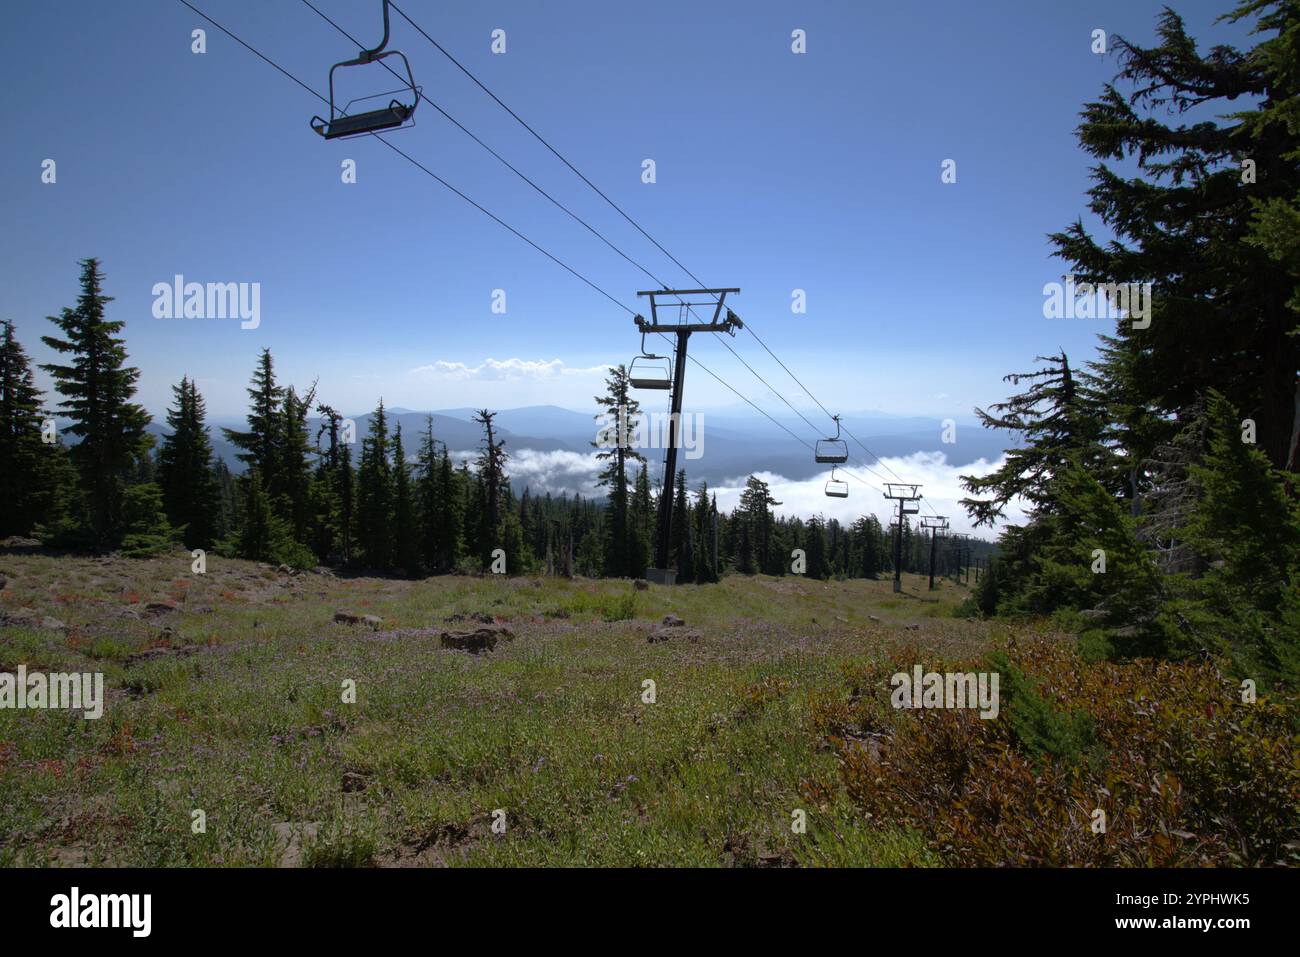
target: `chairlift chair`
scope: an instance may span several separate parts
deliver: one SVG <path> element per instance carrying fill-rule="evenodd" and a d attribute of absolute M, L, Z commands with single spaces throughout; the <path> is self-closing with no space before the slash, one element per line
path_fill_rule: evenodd
<path fill-rule="evenodd" d="M 849 494 L 847 482 L 835 478 L 835 469 L 832 468 L 831 477 L 826 484 L 825 489 L 825 494 L 830 497 L 841 498 L 847 498 Z"/>
<path fill-rule="evenodd" d="M 836 436 L 817 440 L 815 448 L 815 462 L 821 464 L 844 464 L 848 459 L 848 452 L 847 443 L 840 438 L 840 418 L 837 414 L 833 418 L 837 427 Z"/>
<path fill-rule="evenodd" d="M 645 347 L 645 337 L 643 331 L 641 354 L 633 359 L 628 372 L 629 381 L 631 386 L 639 389 L 670 390 L 672 386 L 672 362 L 666 357 L 648 353 Z"/>
<path fill-rule="evenodd" d="M 360 51 L 359 57 L 334 64 L 329 73 L 330 116 L 328 120 L 314 115 L 311 121 L 311 128 L 327 140 L 357 136 L 403 127 L 412 118 L 420 98 L 420 90 L 416 86 L 409 62 L 404 54 L 397 50 L 385 51 L 389 38 L 389 0 L 383 0 L 384 35 L 381 42 L 377 47 Z M 407 83 L 400 92 L 409 91 L 412 100 L 409 105 L 394 98 L 383 108 L 350 115 L 345 108 L 340 110 L 335 106 L 334 89 L 334 73 L 340 67 L 358 66 L 378 62 L 390 56 L 398 56 L 405 67 Z M 369 100 L 375 97 L 362 97 Z"/>

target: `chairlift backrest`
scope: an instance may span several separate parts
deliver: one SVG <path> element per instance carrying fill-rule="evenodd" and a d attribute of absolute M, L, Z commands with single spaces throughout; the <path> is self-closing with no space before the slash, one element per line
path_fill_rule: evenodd
<path fill-rule="evenodd" d="M 848 452 L 847 445 L 843 440 L 833 439 L 821 439 L 816 442 L 815 451 L 815 462 L 822 464 L 842 464 L 848 461 Z"/>
<path fill-rule="evenodd" d="M 830 497 L 847 498 L 849 494 L 847 482 L 840 480 L 831 479 L 826 483 L 825 494 Z"/>
<path fill-rule="evenodd" d="M 831 475 L 825 487 L 825 494 L 830 497 L 843 498 L 847 498 L 849 493 L 847 482 L 835 478 L 835 470 L 833 467 Z"/>

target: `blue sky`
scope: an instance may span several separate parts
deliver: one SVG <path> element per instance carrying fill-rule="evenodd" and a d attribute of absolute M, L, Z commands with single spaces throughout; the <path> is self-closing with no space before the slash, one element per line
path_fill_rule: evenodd
<path fill-rule="evenodd" d="M 483 2 L 406 0 L 400 5 L 707 284 L 742 288 L 733 305 L 829 408 L 961 417 L 1006 393 L 1001 377 L 1060 347 L 1084 359 L 1104 322 L 1042 318 L 1042 285 L 1062 275 L 1045 237 L 1083 213 L 1089 163 L 1072 136 L 1080 107 L 1116 72 L 1116 59 L 1089 51 L 1094 28 L 1150 42 L 1160 2 L 769 2 L 765 0 Z M 159 414 L 181 374 L 197 377 L 214 417 L 242 414 L 245 386 L 260 347 L 272 348 L 283 380 L 303 385 L 319 377 L 322 398 L 351 413 L 385 402 L 414 409 L 551 403 L 588 409 L 606 363 L 627 362 L 640 344 L 628 315 L 378 143 L 365 139 L 324 143 L 307 126 L 321 104 L 175 1 L 22 3 L 7 4 L 0 62 L 9 114 L 0 165 L 0 196 L 9 226 L 0 236 L 0 317 L 13 319 L 28 350 L 44 361 L 45 318 L 76 299 L 77 258 L 101 257 L 147 407 Z M 424 103 L 415 126 L 390 140 L 625 303 L 654 283 L 532 190 Z M 404 50 L 428 96 L 664 281 L 694 284 L 395 14 L 391 46 Z M 356 50 L 298 0 L 194 0 L 199 7 L 320 91 L 330 65 Z M 261 326 L 246 331 L 235 321 L 154 319 L 152 287 L 180 273 L 189 281 L 261 283 Z M 784 408 L 716 342 L 698 337 L 692 351 L 735 386 L 774 412 Z M 318 6 L 367 43 L 380 37 L 379 1 L 320 0 Z M 1212 26 L 1223 2 L 1177 1 L 1194 33 L 1212 42 L 1243 42 L 1243 27 Z M 794 397 L 798 389 L 744 332 L 733 344 L 772 384 Z M 349 96 L 390 90 L 393 78 L 377 67 L 339 72 Z M 693 370 L 687 407 L 730 406 L 734 396 Z M 207 53 L 192 54 L 190 31 L 207 27 Z M 807 314 L 791 314 L 791 290 L 807 290 Z M 940 183 L 943 160 L 957 160 L 957 184 Z M 790 52 L 793 29 L 807 31 L 807 54 Z M 506 54 L 490 53 L 490 33 L 506 30 Z M 57 183 L 41 184 L 41 162 L 57 161 Z M 358 182 L 341 183 L 342 160 L 356 160 Z M 507 314 L 492 314 L 492 290 L 506 290 Z M 642 160 L 656 161 L 657 183 L 641 183 Z"/>

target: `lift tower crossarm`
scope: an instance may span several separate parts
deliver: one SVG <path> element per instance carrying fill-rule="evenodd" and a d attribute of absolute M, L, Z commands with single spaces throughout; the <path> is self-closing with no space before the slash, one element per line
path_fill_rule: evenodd
<path fill-rule="evenodd" d="M 669 548 L 671 536 L 673 502 L 688 340 L 693 332 L 724 332 L 732 336 L 744 324 L 728 308 L 723 319 L 724 302 L 727 295 L 741 292 L 738 288 L 681 290 L 669 289 L 638 291 L 639 297 L 649 297 L 651 316 L 649 321 L 639 314 L 633 320 L 643 336 L 648 333 L 674 334 L 676 338 L 675 360 L 670 400 L 669 434 L 664 464 L 664 474 L 658 508 L 658 540 L 656 546 L 655 567 L 647 570 L 646 579 L 662 584 L 674 584 L 675 572 L 669 569 Z M 680 313 L 685 313 L 694 305 L 713 307 L 713 317 L 711 322 L 682 322 L 665 324 L 659 323 L 658 308 L 670 306 L 678 308 Z M 707 295 L 712 298 L 707 302 L 691 303 L 686 297 Z M 673 303 L 661 302 L 662 298 L 675 299 Z"/>

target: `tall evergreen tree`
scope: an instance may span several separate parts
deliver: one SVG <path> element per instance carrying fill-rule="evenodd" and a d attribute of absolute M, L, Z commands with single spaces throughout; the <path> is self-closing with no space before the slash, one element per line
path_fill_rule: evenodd
<path fill-rule="evenodd" d="M 240 450 L 236 457 L 250 469 L 256 469 L 261 478 L 262 492 L 274 499 L 283 491 L 280 472 L 281 458 L 282 411 L 286 391 L 276 383 L 272 356 L 269 349 L 263 349 L 247 392 L 252 404 L 247 417 L 248 429 L 243 431 L 223 428 L 226 440 Z"/>
<path fill-rule="evenodd" d="M 54 451 L 43 442 L 42 392 L 36 388 L 27 354 L 16 338 L 14 324 L 6 320 L 0 328 L 0 469 L 0 537 L 30 534 L 37 524 L 52 521 L 52 458 L 64 450 Z"/>
<path fill-rule="evenodd" d="M 1296 336 L 1297 260 L 1286 238 L 1297 234 L 1295 207 L 1300 191 L 1300 124 L 1295 121 L 1295 103 L 1300 97 L 1300 70 L 1296 70 L 1300 7 L 1294 0 L 1246 0 L 1228 18 L 1254 19 L 1259 32 L 1274 34 L 1246 53 L 1225 44 L 1200 52 L 1180 16 L 1167 7 L 1159 18 L 1157 46 L 1145 47 L 1116 38 L 1121 73 L 1083 112 L 1078 137 L 1083 148 L 1100 161 L 1093 171 L 1090 208 L 1111 234 L 1098 240 L 1079 220 L 1053 238 L 1058 253 L 1092 292 L 1111 283 L 1152 282 L 1150 325 L 1120 319 L 1114 339 L 1137 390 L 1125 399 L 1170 419 L 1189 407 L 1203 388 L 1216 388 L 1259 425 L 1259 444 L 1276 467 L 1285 469 L 1300 428 L 1300 337 Z M 1126 176 L 1110 164 L 1130 162 L 1135 172 Z M 1245 102 L 1250 107 L 1230 114 L 1230 106 Z M 1217 110 L 1219 119 L 1202 118 Z"/>
<path fill-rule="evenodd" d="M 393 503 L 394 549 L 393 560 L 396 568 L 411 577 L 418 577 L 422 571 L 419 548 L 419 530 L 416 519 L 417 512 L 415 498 L 411 483 L 410 467 L 407 461 L 401 434 L 401 426 L 398 422 L 393 439 Z"/>
<path fill-rule="evenodd" d="M 504 472 L 508 456 L 504 448 L 504 440 L 495 439 L 495 413 L 484 409 L 475 413 L 474 420 L 484 427 L 484 443 L 476 460 L 476 464 L 483 500 L 478 537 L 478 550 L 481 560 L 486 564 L 493 549 L 504 546 L 502 531 L 502 499 L 508 492 L 508 478 Z M 512 561 L 516 557 L 507 552 L 507 560 Z"/>
<path fill-rule="evenodd" d="M 621 364 L 611 370 L 606 382 L 606 395 L 594 397 L 595 402 L 605 410 L 597 415 L 605 424 L 598 439 L 591 444 L 600 449 L 595 458 L 606 463 L 598 477 L 598 485 L 609 488 L 604 548 L 604 570 L 608 577 L 640 576 L 645 568 L 635 565 L 635 535 L 631 522 L 629 484 L 626 470 L 629 461 L 644 462 L 644 457 L 632 447 L 631 442 L 640 413 L 640 404 L 632 395 L 627 369 Z"/>
<path fill-rule="evenodd" d="M 59 354 L 70 357 L 70 364 L 53 363 L 40 366 L 52 376 L 63 399 L 59 408 L 73 423 L 64 430 L 81 440 L 69 450 L 77 469 L 87 510 L 87 529 L 95 545 L 111 547 L 119 543 L 125 531 L 123 508 L 126 486 L 140 458 L 147 454 L 153 440 L 145 430 L 151 418 L 142 407 L 131 402 L 140 370 L 126 365 L 127 355 L 123 339 L 118 337 L 124 322 L 107 319 L 105 307 L 113 298 L 104 295 L 99 261 L 93 258 L 81 261 L 81 292 L 75 309 L 64 309 L 59 317 L 50 317 L 64 337 L 42 336 L 42 341 Z"/>
<path fill-rule="evenodd" d="M 670 555 L 670 564 L 677 569 L 676 580 L 685 583 L 696 581 L 695 558 L 693 551 L 693 536 L 692 519 L 687 489 L 685 469 L 679 469 L 676 478 L 676 485 L 674 499 L 674 517 Z"/>
<path fill-rule="evenodd" d="M 393 565 L 392 523 L 393 519 L 393 488 L 392 467 L 390 459 L 391 441 L 388 432 L 387 416 L 381 399 L 377 408 L 370 418 L 368 433 L 363 441 L 358 473 L 357 540 L 368 566 L 380 570 L 387 570 Z"/>
<path fill-rule="evenodd" d="M 212 465 L 213 456 L 206 425 L 204 401 L 193 381 L 184 376 L 180 383 L 172 388 L 176 404 L 167 413 L 167 423 L 173 432 L 164 438 L 160 450 L 157 476 L 166 515 L 171 525 L 181 529 L 184 543 L 191 548 L 209 548 L 217 538 L 221 510 L 220 491 Z"/>

